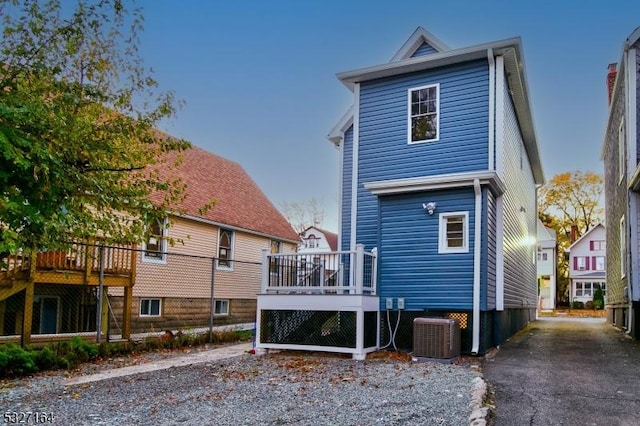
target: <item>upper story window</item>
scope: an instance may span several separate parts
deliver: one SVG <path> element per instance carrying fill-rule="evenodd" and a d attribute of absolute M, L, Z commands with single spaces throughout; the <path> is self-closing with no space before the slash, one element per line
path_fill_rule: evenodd
<path fill-rule="evenodd" d="M 314 234 L 310 234 L 307 238 L 306 243 L 307 248 L 317 248 L 318 246 L 318 240 L 319 240 Z"/>
<path fill-rule="evenodd" d="M 538 261 L 547 261 L 548 259 L 548 254 L 544 252 L 538 252 L 537 255 Z"/>
<path fill-rule="evenodd" d="M 439 84 L 425 86 L 414 88 L 408 90 L 408 101 L 409 105 L 408 112 L 408 143 L 416 143 L 421 142 L 434 141 L 439 139 Z"/>
<path fill-rule="evenodd" d="M 142 260 L 146 262 L 166 263 L 167 238 L 166 219 L 163 221 L 153 221 L 148 227 L 148 237 L 144 243 Z"/>
<path fill-rule="evenodd" d="M 468 242 L 468 212 L 454 212 L 450 213 L 441 213 L 439 216 L 439 240 L 438 253 L 466 253 L 469 251 Z"/>
<path fill-rule="evenodd" d="M 218 250 L 218 268 L 232 269 L 233 247 L 233 231 L 226 229 L 220 229 L 219 235 Z"/>
<path fill-rule="evenodd" d="M 603 240 L 592 240 L 594 241 L 590 241 L 590 247 L 591 251 L 604 251 L 606 247 L 605 241 Z"/>

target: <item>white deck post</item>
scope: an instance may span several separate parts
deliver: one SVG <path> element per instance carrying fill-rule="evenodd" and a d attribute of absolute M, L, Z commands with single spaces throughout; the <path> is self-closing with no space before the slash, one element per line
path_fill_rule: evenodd
<path fill-rule="evenodd" d="M 355 288 L 355 294 L 363 294 L 363 285 L 364 263 L 364 244 L 356 244 L 356 255 L 354 268 Z"/>
<path fill-rule="evenodd" d="M 262 249 L 262 270 L 261 291 L 262 295 L 267 293 L 267 289 L 269 285 L 269 270 L 268 253 L 268 249 L 264 248 L 266 249 Z"/>
<path fill-rule="evenodd" d="M 356 345 L 355 352 L 352 356 L 352 359 L 357 360 L 363 360 L 366 358 L 366 354 L 364 351 L 364 314 L 363 307 L 359 306 L 356 312 Z"/>

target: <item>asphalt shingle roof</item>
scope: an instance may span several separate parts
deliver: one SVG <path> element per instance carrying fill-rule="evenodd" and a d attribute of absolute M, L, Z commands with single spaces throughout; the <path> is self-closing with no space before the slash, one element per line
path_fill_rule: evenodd
<path fill-rule="evenodd" d="M 175 207 L 177 211 L 222 224 L 253 231 L 284 240 L 299 241 L 299 237 L 284 217 L 271 202 L 247 173 L 239 164 L 195 146 L 181 153 L 185 160 L 176 168 L 171 170 L 171 176 L 180 177 L 187 187 L 185 199 Z M 216 200 L 215 206 L 203 213 L 198 211 L 212 199 Z M 176 152 L 168 155 L 175 156 Z"/>

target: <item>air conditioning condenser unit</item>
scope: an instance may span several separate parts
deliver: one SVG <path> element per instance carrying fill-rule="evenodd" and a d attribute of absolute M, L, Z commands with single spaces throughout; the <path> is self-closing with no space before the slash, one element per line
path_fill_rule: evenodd
<path fill-rule="evenodd" d="M 452 359 L 460 355 L 460 328 L 458 323 L 455 319 L 443 318 L 417 318 L 414 320 L 413 341 L 413 357 L 420 358 Z"/>

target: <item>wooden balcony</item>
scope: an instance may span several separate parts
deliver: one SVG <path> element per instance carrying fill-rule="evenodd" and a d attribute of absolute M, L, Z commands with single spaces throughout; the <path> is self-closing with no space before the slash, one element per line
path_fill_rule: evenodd
<path fill-rule="evenodd" d="M 24 297 L 21 312 L 22 319 L 21 340 L 24 345 L 30 342 L 34 297 L 41 291 L 51 291 L 52 286 L 78 287 L 79 292 L 82 286 L 120 287 L 124 289 L 125 302 L 123 312 L 122 335 L 128 337 L 130 333 L 132 290 L 135 282 L 135 277 L 137 253 L 134 245 L 125 245 L 105 246 L 98 240 L 90 242 L 77 242 L 69 243 L 59 250 L 33 253 L 21 252 L 14 254 L 5 254 L 0 257 L 0 312 L 4 312 L 5 304 L 10 302 L 12 296 L 24 291 Z M 107 325 L 107 298 L 103 299 L 102 315 L 105 319 L 103 327 Z"/>
<path fill-rule="evenodd" d="M 15 293 L 8 290 L 17 287 L 23 287 L 23 283 L 31 281 L 36 284 L 93 285 L 98 285 L 100 280 L 101 263 L 100 254 L 101 246 L 95 244 L 79 243 L 70 243 L 65 250 L 37 252 L 35 265 L 31 265 L 32 256 L 22 253 L 6 255 L 1 259 L 0 278 L 0 301 Z M 103 285 L 108 286 L 128 287 L 133 285 L 134 281 L 136 258 L 136 253 L 133 246 L 103 246 Z"/>

